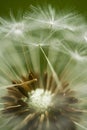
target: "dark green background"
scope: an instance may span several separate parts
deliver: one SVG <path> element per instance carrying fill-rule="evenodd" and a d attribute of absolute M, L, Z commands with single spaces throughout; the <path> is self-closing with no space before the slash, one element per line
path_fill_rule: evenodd
<path fill-rule="evenodd" d="M 87 0 L 0 0 L 0 16 L 8 16 L 10 11 L 11 10 L 15 15 L 19 9 L 20 10 L 24 11 L 29 9 L 30 5 L 35 5 L 33 6 L 40 5 L 42 6 L 43 5 L 51 4 L 53 7 L 58 8 L 61 10 L 62 9 L 68 9 L 75 10 L 80 13 L 86 17 L 87 7 Z"/>

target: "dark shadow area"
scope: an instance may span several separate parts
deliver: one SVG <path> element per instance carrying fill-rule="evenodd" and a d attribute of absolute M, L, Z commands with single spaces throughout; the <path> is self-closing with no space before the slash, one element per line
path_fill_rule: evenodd
<path fill-rule="evenodd" d="M 16 15 L 18 10 L 20 10 L 24 12 L 24 11 L 28 10 L 31 5 L 36 6 L 38 5 L 43 6 L 43 5 L 45 6 L 49 4 L 56 8 L 60 9 L 61 10 L 65 9 L 69 10 L 68 9 L 72 11 L 73 10 L 74 10 L 85 16 L 86 16 L 87 8 L 87 0 L 2 0 L 0 3 L 0 16 L 9 16 L 10 9 L 14 14 L 15 15 Z"/>

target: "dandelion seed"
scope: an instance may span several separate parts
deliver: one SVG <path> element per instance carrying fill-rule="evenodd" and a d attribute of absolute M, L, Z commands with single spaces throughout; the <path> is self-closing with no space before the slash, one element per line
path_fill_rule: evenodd
<path fill-rule="evenodd" d="M 23 19 L 17 21 L 11 14 L 11 21 L 5 20 L 2 18 L 0 18 L 0 37 L 1 39 L 0 44 L 1 48 L 0 57 L 0 91 L 1 89 L 0 98 L 0 129 L 2 130 L 6 128 L 8 130 L 54 130 L 82 130 L 86 129 L 87 109 L 87 90 L 86 92 L 87 86 L 87 53 L 86 34 L 83 39 L 83 34 L 85 34 L 85 28 L 86 26 L 84 20 L 78 16 L 72 13 L 63 13 L 65 14 L 58 13 L 49 5 L 47 9 L 37 8 L 33 7 L 33 12 L 28 12 L 23 15 Z"/>
<path fill-rule="evenodd" d="M 18 38 L 23 37 L 26 30 L 26 25 L 24 19 L 23 21 L 19 20 L 19 21 L 14 18 L 13 17 L 13 16 L 10 17 L 12 18 L 11 21 L 4 20 L 3 18 L 0 18 L 0 25 L 1 23 L 0 29 L 0 33 L 2 36 L 3 37 L 7 37 L 15 39 L 14 37 Z"/>

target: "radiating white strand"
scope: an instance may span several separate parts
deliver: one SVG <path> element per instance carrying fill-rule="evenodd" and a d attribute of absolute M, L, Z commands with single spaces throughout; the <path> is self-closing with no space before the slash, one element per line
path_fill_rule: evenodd
<path fill-rule="evenodd" d="M 50 68 L 52 72 L 56 82 L 59 88 L 61 85 L 61 84 L 56 73 L 49 60 L 41 46 L 40 47 L 40 48 L 46 59 Z"/>
<path fill-rule="evenodd" d="M 74 121 L 75 124 L 81 128 L 85 130 L 87 130 L 87 128 L 80 124 Z"/>

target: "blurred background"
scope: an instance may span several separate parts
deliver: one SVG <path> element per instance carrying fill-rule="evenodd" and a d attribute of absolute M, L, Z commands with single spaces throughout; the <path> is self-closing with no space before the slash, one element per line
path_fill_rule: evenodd
<path fill-rule="evenodd" d="M 72 11 L 73 10 L 74 10 L 83 15 L 87 18 L 86 15 L 87 17 L 87 0 L 0 0 L 1 1 L 0 4 L 0 16 L 9 16 L 9 12 L 12 11 L 14 15 L 16 15 L 18 10 L 20 10 L 24 12 L 24 11 L 28 10 L 31 5 L 37 6 L 38 5 L 44 6 L 48 4 L 51 4 L 53 7 L 58 8 L 61 10 L 64 9 L 68 9 Z"/>

